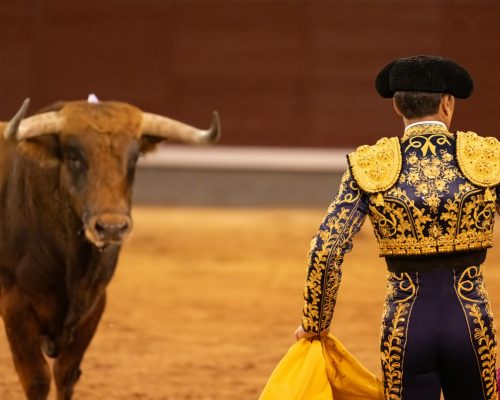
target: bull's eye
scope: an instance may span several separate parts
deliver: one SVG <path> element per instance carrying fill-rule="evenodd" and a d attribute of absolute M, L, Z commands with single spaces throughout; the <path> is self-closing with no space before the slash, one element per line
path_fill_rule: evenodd
<path fill-rule="evenodd" d="M 80 158 L 77 154 L 73 153 L 69 153 L 66 158 L 71 167 L 75 169 L 80 169 L 82 166 L 82 162 Z"/>
<path fill-rule="evenodd" d="M 70 149 L 65 152 L 66 163 L 67 163 L 68 168 L 72 174 L 72 175 L 76 176 L 81 174 L 85 168 L 85 163 L 81 155 L 76 151 L 72 149 Z"/>

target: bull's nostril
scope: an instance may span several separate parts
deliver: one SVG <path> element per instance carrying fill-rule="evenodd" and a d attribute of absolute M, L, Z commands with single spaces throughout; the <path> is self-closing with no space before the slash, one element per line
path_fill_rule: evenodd
<path fill-rule="evenodd" d="M 101 235 L 105 233 L 107 229 L 105 225 L 106 224 L 103 224 L 98 221 L 95 224 L 95 229 L 98 234 Z"/>
<path fill-rule="evenodd" d="M 129 221 L 126 219 L 122 220 L 110 219 L 112 220 L 99 219 L 95 221 L 94 228 L 95 231 L 101 240 L 118 240 L 122 239 L 124 235 L 128 232 L 130 225 Z"/>
<path fill-rule="evenodd" d="M 123 221 L 122 223 L 115 224 L 115 228 L 117 232 L 122 233 L 123 233 L 128 230 L 129 225 L 127 221 Z"/>

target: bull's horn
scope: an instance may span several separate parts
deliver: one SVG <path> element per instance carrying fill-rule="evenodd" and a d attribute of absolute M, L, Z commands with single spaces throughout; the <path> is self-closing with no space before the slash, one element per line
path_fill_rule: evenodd
<path fill-rule="evenodd" d="M 9 140 L 15 139 L 19 128 L 19 126 L 25 115 L 29 107 L 30 103 L 30 99 L 26 98 L 23 103 L 19 109 L 13 117 L 8 123 L 4 129 L 4 137 Z"/>
<path fill-rule="evenodd" d="M 208 130 L 201 130 L 178 121 L 159 115 L 148 113 L 143 113 L 142 126 L 142 133 L 145 135 L 150 135 L 172 140 L 176 140 L 187 143 L 202 144 L 209 144 L 214 143 L 219 139 L 221 132 L 219 114 L 215 111 L 213 114 L 212 124 Z"/>
<path fill-rule="evenodd" d="M 35 115 L 21 120 L 16 129 L 13 128 L 8 132 L 9 126 L 6 127 L 4 132 L 5 136 L 11 139 L 20 141 L 42 135 L 60 132 L 62 124 L 62 117 L 56 112 L 53 111 Z M 10 125 L 16 117 L 8 124 Z"/>

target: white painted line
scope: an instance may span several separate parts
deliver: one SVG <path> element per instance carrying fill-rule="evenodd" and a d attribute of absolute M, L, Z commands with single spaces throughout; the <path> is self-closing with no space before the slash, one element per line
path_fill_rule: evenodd
<path fill-rule="evenodd" d="M 140 160 L 140 167 L 164 167 L 187 168 L 242 170 L 298 171 L 318 171 L 333 172 L 344 171 L 347 166 L 346 156 L 352 149 L 283 148 L 265 147 L 237 147 L 229 146 L 197 147 L 174 145 L 160 146 L 156 152 L 149 154 Z"/>

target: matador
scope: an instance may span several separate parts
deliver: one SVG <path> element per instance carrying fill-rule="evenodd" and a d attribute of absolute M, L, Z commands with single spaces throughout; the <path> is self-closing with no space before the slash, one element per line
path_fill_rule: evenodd
<path fill-rule="evenodd" d="M 382 69 L 376 79 L 376 91 L 384 98 L 392 98 L 395 111 L 403 120 L 405 128 L 401 137 L 384 137 L 372 145 L 362 146 L 348 155 L 348 167 L 341 181 L 340 188 L 329 208 L 311 247 L 304 296 L 303 322 L 296 332 L 297 339 L 318 336 L 329 330 L 341 280 L 343 256 L 351 250 L 353 238 L 368 215 L 372 224 L 381 256 L 385 257 L 388 269 L 387 291 L 382 320 L 381 359 L 385 399 L 390 400 L 439 400 L 442 392 L 446 400 L 494 400 L 498 399 L 495 367 L 496 347 L 495 328 L 483 276 L 483 266 L 487 251 L 491 247 L 495 211 L 500 209 L 500 142 L 492 137 L 484 137 L 469 131 L 449 132 L 456 100 L 468 98 L 473 90 L 473 80 L 465 68 L 450 60 L 432 56 L 415 56 L 395 60 Z"/>

